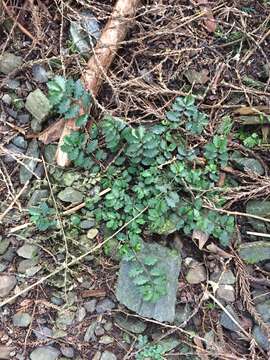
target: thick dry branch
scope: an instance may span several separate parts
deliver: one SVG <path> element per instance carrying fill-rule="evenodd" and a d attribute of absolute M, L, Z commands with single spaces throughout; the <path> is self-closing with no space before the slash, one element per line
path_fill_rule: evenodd
<path fill-rule="evenodd" d="M 90 91 L 93 96 L 96 96 L 99 90 L 104 77 L 106 74 L 116 54 L 118 48 L 125 37 L 129 26 L 133 19 L 140 0 L 118 0 L 113 10 L 112 15 L 103 31 L 100 39 L 95 47 L 93 56 L 90 59 L 82 75 L 82 80 L 86 88 Z M 58 165 L 64 167 L 69 164 L 67 154 L 62 151 L 61 148 L 65 136 L 69 135 L 72 131 L 79 130 L 77 129 L 74 118 L 66 122 L 58 145 L 56 160 Z"/>

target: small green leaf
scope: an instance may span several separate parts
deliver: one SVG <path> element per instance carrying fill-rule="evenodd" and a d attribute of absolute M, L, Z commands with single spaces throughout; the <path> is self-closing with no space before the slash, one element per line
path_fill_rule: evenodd
<path fill-rule="evenodd" d="M 76 126 L 79 127 L 85 126 L 88 120 L 88 114 L 84 114 L 80 116 L 76 119 Z"/>
<path fill-rule="evenodd" d="M 71 119 L 76 117 L 79 113 L 80 109 L 79 105 L 74 105 L 70 107 L 69 110 L 65 113 L 65 117 L 63 118 L 67 119 Z"/>

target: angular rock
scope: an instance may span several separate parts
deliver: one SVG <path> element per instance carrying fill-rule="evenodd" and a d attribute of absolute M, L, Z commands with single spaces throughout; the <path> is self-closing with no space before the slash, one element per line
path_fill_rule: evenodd
<path fill-rule="evenodd" d="M 253 335 L 257 343 L 266 351 L 270 350 L 270 342 L 268 338 L 267 334 L 265 334 L 259 326 L 255 325 L 252 331 L 252 335 Z"/>
<path fill-rule="evenodd" d="M 2 240 L 0 238 L 0 255 L 3 255 L 7 250 L 10 244 L 10 241 L 8 239 Z"/>
<path fill-rule="evenodd" d="M 17 270 L 20 273 L 26 273 L 24 274 L 31 272 L 31 271 L 35 266 L 36 268 L 37 262 L 38 264 L 38 259 L 34 258 L 36 259 L 29 259 L 20 261 L 18 265 Z"/>
<path fill-rule="evenodd" d="M 182 324 L 185 324 L 187 320 L 190 316 L 192 312 L 190 307 L 189 304 L 181 305 L 181 304 L 176 306 L 175 316 L 174 323 L 177 326 L 186 327 Z"/>
<path fill-rule="evenodd" d="M 60 351 L 57 349 L 51 346 L 41 346 L 32 351 L 30 355 L 30 359 L 33 360 L 56 360 L 60 354 Z"/>
<path fill-rule="evenodd" d="M 34 245 L 29 244 L 25 244 L 17 250 L 17 254 L 21 257 L 25 258 L 26 259 L 33 259 L 37 254 L 38 247 Z"/>
<path fill-rule="evenodd" d="M 46 161 L 51 164 L 54 162 L 57 148 L 57 145 L 51 144 L 45 146 L 44 155 Z"/>
<path fill-rule="evenodd" d="M 32 318 L 28 313 L 18 312 L 20 313 L 16 313 L 13 317 L 13 325 L 19 327 L 24 327 L 22 328 L 28 327 L 32 320 Z"/>
<path fill-rule="evenodd" d="M 20 86 L 20 82 L 18 80 L 14 79 L 9 79 L 6 81 L 6 85 L 9 89 L 13 90 L 17 90 Z"/>
<path fill-rule="evenodd" d="M 98 229 L 93 228 L 93 229 L 88 230 L 87 234 L 87 238 L 91 240 L 95 238 L 98 234 L 99 230 L 98 232 Z"/>
<path fill-rule="evenodd" d="M 261 316 L 264 322 L 270 322 L 270 300 L 267 300 L 263 302 L 256 305 L 256 309 Z"/>
<path fill-rule="evenodd" d="M 114 342 L 114 339 L 111 337 L 107 335 L 105 335 L 101 337 L 99 341 L 100 345 L 101 344 L 107 345 L 110 344 Z"/>
<path fill-rule="evenodd" d="M 49 195 L 49 191 L 46 189 L 41 189 L 39 190 L 35 190 L 32 195 L 30 199 L 27 204 L 27 207 L 30 208 L 30 207 L 39 205 L 39 204 L 47 199 L 48 199 Z"/>
<path fill-rule="evenodd" d="M 217 290 L 216 294 L 218 298 L 218 299 L 223 300 L 226 302 L 234 302 L 235 300 L 235 291 L 233 286 L 229 285 L 219 285 L 218 289 Z"/>
<path fill-rule="evenodd" d="M 15 286 L 17 282 L 16 279 L 16 277 L 12 275 L 1 275 L 0 278 L 0 297 L 4 297 L 8 295 Z"/>
<path fill-rule="evenodd" d="M 220 323 L 222 326 L 228 330 L 235 332 L 239 332 L 240 330 L 239 328 L 226 313 L 227 312 L 222 312 L 220 318 Z M 236 314 L 233 308 L 229 305 L 228 306 L 227 304 L 226 309 L 239 324 L 240 324 L 240 320 L 238 316 Z"/>
<path fill-rule="evenodd" d="M 40 89 L 36 89 L 36 90 L 32 92 L 27 96 L 26 101 L 25 107 L 34 117 L 39 123 L 41 125 L 48 115 L 51 109 L 51 105 L 48 99 L 45 95 Z"/>
<path fill-rule="evenodd" d="M 35 170 L 37 163 L 37 159 L 39 156 L 39 149 L 37 140 L 32 140 L 29 144 L 27 149 L 26 156 L 31 157 L 26 159 L 23 162 L 25 166 L 21 165 L 19 175 L 21 184 L 25 184 L 26 182 L 32 178 L 34 170 Z"/>
<path fill-rule="evenodd" d="M 206 281 L 207 276 L 206 275 L 206 271 L 204 266 L 200 264 L 196 264 L 189 269 L 187 275 L 186 274 L 186 279 L 189 284 L 198 284 L 202 282 Z"/>
<path fill-rule="evenodd" d="M 85 342 L 89 342 L 90 340 L 94 340 L 95 338 L 95 330 L 98 324 L 95 320 L 92 324 L 90 324 L 86 331 L 85 335 L 84 336 L 84 340 Z"/>
<path fill-rule="evenodd" d="M 71 22 L 70 29 L 70 34 L 73 42 L 80 53 L 83 54 L 88 55 L 88 54 L 100 36 L 100 29 L 99 24 L 96 18 L 90 11 L 86 10 L 87 11 L 82 11 L 79 15 L 80 17 L 78 21 Z"/>
<path fill-rule="evenodd" d="M 129 276 L 129 273 L 133 265 L 132 263 L 123 260 L 121 261 L 119 274 L 116 291 L 116 296 L 119 302 L 123 304 L 129 309 L 138 313 L 139 315 L 155 319 L 155 320 L 172 322 L 174 320 L 175 314 L 176 293 L 178 285 L 178 280 L 181 264 L 181 258 L 180 254 L 156 243 L 143 243 L 141 252 L 137 256 L 140 258 L 148 256 L 153 256 L 158 259 L 158 264 L 167 277 L 167 290 L 165 295 L 155 302 L 150 302 L 144 301 L 142 295 L 137 286 L 135 286 L 132 280 Z"/>
<path fill-rule="evenodd" d="M 95 311 L 97 300 L 95 299 L 88 301 L 84 303 L 84 307 L 88 313 L 93 313 Z"/>
<path fill-rule="evenodd" d="M 42 65 L 38 64 L 34 64 L 32 68 L 32 74 L 34 79 L 39 83 L 44 83 L 48 82 L 48 74 L 46 70 Z"/>
<path fill-rule="evenodd" d="M 62 353 L 66 358 L 70 358 L 73 359 L 74 357 L 74 349 L 71 347 L 64 346 L 62 345 L 60 349 Z"/>
<path fill-rule="evenodd" d="M 102 353 L 100 360 L 117 360 L 117 358 L 112 352 L 106 351 Z"/>
<path fill-rule="evenodd" d="M 216 272 L 211 274 L 210 279 L 210 280 L 215 282 L 221 285 L 233 285 L 236 281 L 236 280 L 235 276 L 231 270 L 226 270 L 228 271 L 222 271 Z"/>
<path fill-rule="evenodd" d="M 111 300 L 107 298 L 104 299 L 98 302 L 98 304 L 96 306 L 96 311 L 98 314 L 102 314 L 103 313 L 108 312 L 115 308 L 115 303 Z"/>
<path fill-rule="evenodd" d="M 270 218 L 270 201 L 268 200 L 249 200 L 246 205 L 246 213 L 249 214 L 256 215 L 265 218 Z M 266 222 L 249 217 L 248 216 L 248 221 L 254 229 L 256 231 L 264 233 L 264 232 L 268 232 L 270 229 L 270 223 L 266 223 Z"/>
<path fill-rule="evenodd" d="M 23 149 L 27 149 L 28 142 L 27 144 L 27 142 L 23 136 L 16 136 L 12 141 L 13 144 L 18 147 Z"/>
<path fill-rule="evenodd" d="M 9 151 L 8 152 L 4 157 L 4 162 L 7 163 L 13 162 L 16 161 L 16 158 L 21 155 L 25 153 L 25 150 L 16 146 L 17 145 L 11 144 L 9 144 L 4 148 Z"/>
<path fill-rule="evenodd" d="M 31 122 L 31 129 L 32 129 L 34 133 L 38 133 L 42 130 L 42 126 L 39 121 L 38 119 L 34 118 L 33 118 Z"/>
<path fill-rule="evenodd" d="M 72 203 L 78 203 L 83 201 L 83 194 L 79 191 L 70 187 L 68 187 L 58 193 L 57 197 L 62 201 Z"/>
<path fill-rule="evenodd" d="M 8 105 L 10 105 L 12 101 L 12 100 L 11 96 L 8 94 L 4 94 L 2 97 L 3 104 L 4 103 Z"/>
<path fill-rule="evenodd" d="M 94 219 L 89 219 L 85 220 L 82 220 L 80 223 L 80 228 L 84 230 L 86 230 L 90 229 L 94 227 L 96 223 Z"/>
<path fill-rule="evenodd" d="M 253 158 L 235 158 L 234 161 L 240 170 L 249 171 L 253 172 L 258 175 L 263 175 L 264 173 L 264 169 L 260 162 L 257 160 Z"/>
<path fill-rule="evenodd" d="M 122 315 L 119 314 L 115 316 L 115 322 L 122 328 L 136 334 L 140 334 L 144 332 L 147 326 L 148 325 L 144 322 L 136 318 L 132 317 L 126 317 Z"/>
<path fill-rule="evenodd" d="M 268 260 L 270 259 L 270 242 L 264 241 L 257 241 L 255 242 L 245 243 L 241 244 L 238 250 L 239 254 L 239 255 L 245 262 L 249 264 L 253 264 L 257 263 L 261 261 Z"/>
<path fill-rule="evenodd" d="M 52 329 L 49 328 L 44 326 L 40 326 L 39 328 L 33 329 L 33 333 L 34 333 L 37 339 L 42 340 L 47 340 L 52 337 L 53 334 Z"/>
<path fill-rule="evenodd" d="M 7 75 L 13 71 L 21 67 L 22 63 L 22 58 L 21 56 L 17 56 L 12 53 L 6 52 L 5 51 L 1 57 L 0 55 L 0 72 L 1 72 Z"/>

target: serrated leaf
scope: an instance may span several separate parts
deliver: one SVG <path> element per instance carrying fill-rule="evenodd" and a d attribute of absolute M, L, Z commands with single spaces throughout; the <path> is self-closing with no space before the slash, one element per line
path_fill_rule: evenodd
<path fill-rule="evenodd" d="M 143 269 L 139 267 L 134 266 L 134 267 L 131 268 L 129 272 L 129 276 L 132 278 L 135 278 L 143 273 Z"/>
<path fill-rule="evenodd" d="M 152 256 L 146 256 L 142 259 L 144 264 L 150 266 L 151 266 L 155 265 L 158 261 L 158 259 L 156 257 Z"/>
<path fill-rule="evenodd" d="M 69 109 L 71 105 L 71 103 L 70 99 L 65 98 L 59 103 L 58 107 L 58 111 L 61 115 L 62 114 L 66 113 Z"/>
<path fill-rule="evenodd" d="M 76 100 L 77 98 L 77 100 L 81 98 L 85 90 L 84 91 L 84 87 L 81 81 L 82 80 L 77 80 L 74 85 L 74 96 Z"/>
<path fill-rule="evenodd" d="M 88 120 L 88 114 L 84 114 L 80 116 L 76 119 L 76 126 L 79 127 L 85 126 Z"/>
<path fill-rule="evenodd" d="M 98 145 L 98 140 L 94 140 L 92 141 L 87 145 L 87 149 L 88 153 L 92 153 L 97 149 Z"/>
<path fill-rule="evenodd" d="M 67 119 L 71 119 L 76 117 L 79 113 L 80 109 L 79 105 L 74 105 L 70 107 L 69 110 L 65 113 L 65 117 L 63 118 Z"/>
<path fill-rule="evenodd" d="M 133 281 L 135 285 L 139 285 L 140 286 L 148 283 L 149 281 L 149 280 L 146 276 L 142 275 L 140 275 L 136 277 Z"/>
<path fill-rule="evenodd" d="M 178 122 L 180 117 L 178 112 L 171 111 L 167 111 L 169 112 L 166 112 L 166 116 L 168 120 L 174 122 Z"/>

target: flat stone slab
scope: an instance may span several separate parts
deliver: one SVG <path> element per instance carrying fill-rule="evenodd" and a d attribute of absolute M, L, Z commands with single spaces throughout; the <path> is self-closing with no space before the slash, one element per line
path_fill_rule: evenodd
<path fill-rule="evenodd" d="M 270 242 L 264 241 L 257 241 L 255 242 L 245 243 L 240 245 L 238 252 L 239 252 L 239 255 L 245 262 L 249 264 L 253 264 L 257 263 L 261 261 L 268 260 L 270 259 Z"/>
<path fill-rule="evenodd" d="M 25 107 L 34 117 L 40 124 L 45 120 L 48 115 L 50 111 L 51 107 L 50 103 L 48 99 L 45 95 L 40 89 L 36 89 L 36 90 L 32 92 L 27 96 L 26 101 Z"/>
<path fill-rule="evenodd" d="M 129 277 L 129 273 L 132 267 L 132 262 L 129 262 L 122 260 L 120 264 L 120 268 L 116 291 L 116 296 L 119 302 L 126 306 L 126 307 L 142 316 L 154 319 L 163 322 L 173 322 L 175 317 L 175 311 L 176 295 L 178 284 L 178 278 L 181 266 L 181 255 L 177 252 L 155 243 L 143 243 L 141 252 L 136 255 L 139 259 L 149 255 L 158 258 L 159 267 L 163 269 L 166 274 L 167 280 L 167 293 L 155 302 L 148 302 L 144 300 L 137 286 L 133 282 L 133 280 Z"/>

